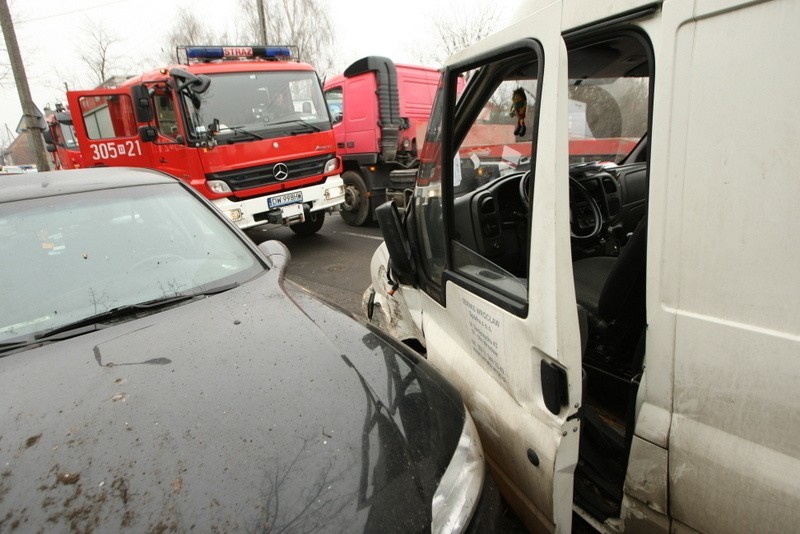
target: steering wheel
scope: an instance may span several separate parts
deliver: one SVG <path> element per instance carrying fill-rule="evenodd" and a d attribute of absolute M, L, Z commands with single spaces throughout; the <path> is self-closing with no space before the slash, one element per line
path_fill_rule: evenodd
<path fill-rule="evenodd" d="M 572 238 L 580 240 L 585 240 L 594 238 L 600 235 L 603 225 L 603 220 L 601 211 L 596 201 L 586 189 L 574 178 L 570 177 L 571 198 L 573 192 L 577 196 L 570 199 L 570 229 Z M 594 224 L 589 232 L 582 234 L 577 232 L 575 228 L 579 228 L 579 223 L 576 219 L 575 212 L 575 205 L 582 200 L 587 204 L 592 212 L 592 216 Z"/>
<path fill-rule="evenodd" d="M 531 171 L 527 171 L 522 177 L 519 182 L 519 195 L 522 203 L 527 213 L 530 213 L 530 196 L 532 185 L 533 175 Z"/>

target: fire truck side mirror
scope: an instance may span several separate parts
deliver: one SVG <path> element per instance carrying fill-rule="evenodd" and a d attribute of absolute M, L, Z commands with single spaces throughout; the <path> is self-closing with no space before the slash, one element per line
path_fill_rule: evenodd
<path fill-rule="evenodd" d="M 56 146 L 52 143 L 46 143 L 46 148 L 47 152 L 52 153 L 56 152 L 57 150 Z"/>
<path fill-rule="evenodd" d="M 53 144 L 54 142 L 52 134 L 49 130 L 44 130 L 42 133 L 43 138 L 45 143 L 48 144 Z"/>
<path fill-rule="evenodd" d="M 138 123 L 149 122 L 153 119 L 153 113 L 149 91 L 144 85 L 132 86 L 132 95 Z"/>
<path fill-rule="evenodd" d="M 152 142 L 156 140 L 158 136 L 158 132 L 156 128 L 152 126 L 143 126 L 139 128 L 139 137 L 142 142 Z"/>

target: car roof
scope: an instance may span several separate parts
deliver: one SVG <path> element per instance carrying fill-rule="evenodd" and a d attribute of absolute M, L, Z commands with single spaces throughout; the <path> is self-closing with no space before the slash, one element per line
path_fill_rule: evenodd
<path fill-rule="evenodd" d="M 148 169 L 119 167 L 104 167 L 19 174 L 17 175 L 0 176 L 0 203 L 27 199 L 38 198 L 114 188 L 171 183 L 176 183 L 177 180 L 164 173 Z"/>

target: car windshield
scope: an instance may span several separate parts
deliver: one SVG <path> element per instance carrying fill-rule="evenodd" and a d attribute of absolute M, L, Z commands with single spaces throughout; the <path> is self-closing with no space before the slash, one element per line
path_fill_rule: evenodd
<path fill-rule="evenodd" d="M 0 301 L 0 343 L 61 327 L 120 307 L 183 295 L 215 291 L 247 281 L 265 269 L 259 260 L 221 218 L 178 184 L 161 184 L 103 190 L 39 198 L 0 204 Z"/>
<path fill-rule="evenodd" d="M 330 129 L 330 119 L 316 74 L 311 71 L 271 71 L 267 72 L 247 72 L 209 75 L 211 83 L 207 91 L 199 95 L 200 106 L 196 108 L 190 99 L 184 98 L 195 132 L 201 135 L 216 119 L 219 123 L 219 135 L 239 135 L 243 132 L 257 133 L 261 137 L 283 136 L 297 131 Z"/>

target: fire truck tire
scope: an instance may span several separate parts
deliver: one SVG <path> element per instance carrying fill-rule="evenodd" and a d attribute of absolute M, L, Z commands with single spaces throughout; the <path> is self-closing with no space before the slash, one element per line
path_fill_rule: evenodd
<path fill-rule="evenodd" d="M 347 171 L 341 174 L 345 188 L 345 199 L 343 203 L 340 207 L 340 214 L 346 223 L 352 226 L 361 226 L 370 220 L 370 199 L 365 181 L 359 173 L 354 171 Z"/>
<path fill-rule="evenodd" d="M 318 211 L 310 212 L 303 223 L 299 223 L 288 226 L 294 233 L 300 236 L 305 236 L 312 235 L 319 231 L 323 226 L 325 215 L 325 211 Z"/>

